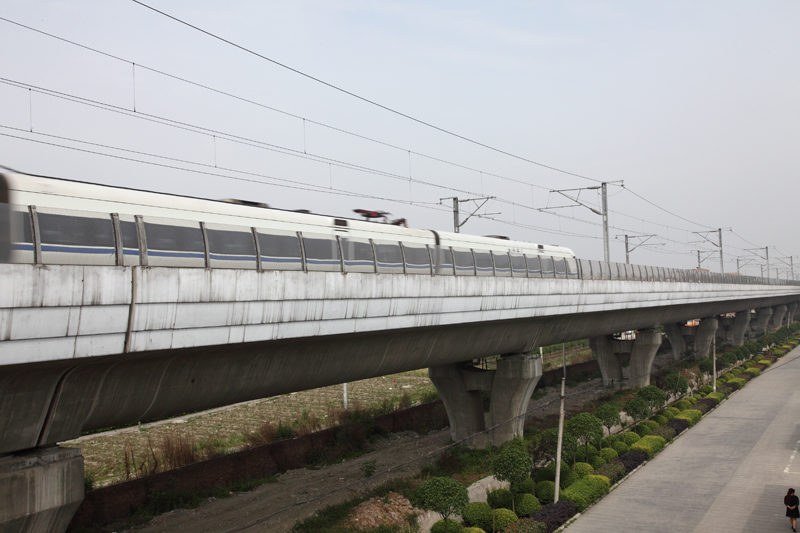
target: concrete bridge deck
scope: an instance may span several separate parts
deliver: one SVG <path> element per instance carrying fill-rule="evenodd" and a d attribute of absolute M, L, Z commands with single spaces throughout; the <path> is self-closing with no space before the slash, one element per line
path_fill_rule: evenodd
<path fill-rule="evenodd" d="M 782 500 L 789 486 L 800 490 L 800 457 L 796 457 L 800 439 L 800 349 L 795 349 L 704 418 L 696 425 L 567 528 L 568 533 L 668 532 L 678 533 L 722 531 L 728 533 L 790 531 Z"/>

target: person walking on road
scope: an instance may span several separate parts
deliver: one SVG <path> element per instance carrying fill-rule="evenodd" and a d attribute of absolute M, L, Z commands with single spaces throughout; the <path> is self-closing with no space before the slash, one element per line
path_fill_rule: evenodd
<path fill-rule="evenodd" d="M 790 518 L 790 522 L 793 532 L 796 532 L 797 517 L 800 517 L 800 509 L 798 509 L 798 505 L 800 505 L 800 499 L 795 494 L 795 490 L 790 487 L 784 499 L 784 503 L 787 507 L 786 516 Z"/>

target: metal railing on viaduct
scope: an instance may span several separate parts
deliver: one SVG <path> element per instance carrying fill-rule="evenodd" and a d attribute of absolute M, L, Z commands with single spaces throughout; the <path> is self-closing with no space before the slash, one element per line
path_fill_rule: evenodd
<path fill-rule="evenodd" d="M 607 382 L 624 379 L 618 359 L 630 353 L 632 385 L 645 383 L 662 334 L 651 329 L 661 325 L 678 352 L 690 342 L 701 357 L 716 334 L 737 345 L 748 335 L 791 321 L 800 300 L 800 283 L 684 270 L 612 264 L 581 260 L 544 275 L 527 267 L 489 275 L 430 275 L 124 266 L 0 264 L 0 494 L 10 494 L 23 480 L 30 487 L 46 487 L 56 474 L 65 488 L 49 503 L 29 504 L 26 511 L 0 511 L 0 526 L 38 516 L 55 524 L 73 512 L 83 495 L 74 478 L 82 482 L 82 459 L 78 452 L 48 446 L 77 437 L 85 431 L 420 368 L 427 368 L 447 407 L 454 439 L 485 429 L 487 422 L 510 420 L 524 412 L 541 371 L 541 360 L 530 352 L 539 346 L 588 337 Z M 522 430 L 520 418 L 483 438 L 498 444 Z M 470 364 L 474 359 L 501 354 L 497 370 L 483 371 Z M 493 391 L 489 415 L 484 416 L 479 391 Z M 636 340 L 617 340 L 610 334 L 637 329 Z M 693 329 L 684 325 L 688 319 L 701 319 Z"/>

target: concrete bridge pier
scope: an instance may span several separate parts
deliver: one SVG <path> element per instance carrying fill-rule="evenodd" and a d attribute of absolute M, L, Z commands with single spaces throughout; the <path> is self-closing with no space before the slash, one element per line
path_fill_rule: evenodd
<path fill-rule="evenodd" d="M 777 330 L 783 326 L 783 320 L 786 314 L 787 310 L 787 305 L 779 305 L 772 308 L 773 312 L 769 325 L 771 330 Z"/>
<path fill-rule="evenodd" d="M 766 333 L 767 327 L 769 320 L 772 315 L 773 311 L 771 307 L 766 307 L 758 309 L 756 320 L 753 322 L 751 324 L 752 331 L 755 337 L 760 337 Z"/>
<path fill-rule="evenodd" d="M 466 439 L 465 444 L 471 447 L 483 447 L 488 443 L 498 446 L 518 436 L 522 436 L 525 413 L 536 385 L 542 374 L 542 361 L 538 355 L 524 354 L 512 354 L 498 358 L 496 370 L 484 370 L 465 363 L 438 366 L 429 368 L 429 376 L 442 397 L 450 423 L 451 438 L 455 441 Z M 490 411 L 484 414 L 481 391 L 491 392 Z M 502 424 L 492 431 L 475 435 L 496 424 Z"/>
<path fill-rule="evenodd" d="M 667 323 L 662 325 L 663 330 L 670 342 L 673 361 L 678 361 L 688 354 L 688 348 L 686 340 L 684 336 L 684 330 L 689 330 L 683 323 Z"/>
<path fill-rule="evenodd" d="M 84 462 L 79 449 L 53 446 L 27 450 L 0 458 L 0 533 L 64 533 L 84 497 Z"/>
<path fill-rule="evenodd" d="M 600 336 L 589 339 L 589 345 L 599 363 L 604 386 L 622 385 L 623 380 L 622 361 L 629 357 L 629 368 L 627 384 L 631 387 L 649 386 L 653 360 L 662 342 L 661 332 L 653 329 L 639 330 L 634 340 L 622 339 L 617 339 L 607 336 Z"/>
<path fill-rule="evenodd" d="M 749 309 L 748 310 L 737 312 L 733 321 L 732 332 L 732 342 L 733 346 L 742 346 L 745 341 L 745 335 L 749 328 L 752 315 Z"/>
<path fill-rule="evenodd" d="M 733 333 L 734 317 L 726 317 L 718 317 L 718 328 L 715 333 L 715 338 L 717 346 L 732 344 L 733 342 Z"/>
<path fill-rule="evenodd" d="M 719 320 L 714 317 L 702 319 L 696 329 L 695 336 L 695 357 L 698 359 L 708 358 L 710 355 L 712 342 L 719 326 L 718 325 Z"/>
<path fill-rule="evenodd" d="M 787 304 L 787 312 L 786 325 L 791 325 L 795 320 L 795 314 L 798 307 L 798 303 Z"/>

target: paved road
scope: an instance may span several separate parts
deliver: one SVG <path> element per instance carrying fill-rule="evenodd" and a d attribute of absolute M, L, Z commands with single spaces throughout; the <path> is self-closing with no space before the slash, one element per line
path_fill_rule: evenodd
<path fill-rule="evenodd" d="M 800 348 L 797 348 L 721 405 L 567 528 L 568 533 L 612 533 L 629 532 L 646 533 L 721 532 L 728 533 L 791 532 L 782 501 L 787 489 L 792 486 L 800 492 L 800 457 L 795 457 L 800 443 Z"/>

